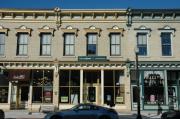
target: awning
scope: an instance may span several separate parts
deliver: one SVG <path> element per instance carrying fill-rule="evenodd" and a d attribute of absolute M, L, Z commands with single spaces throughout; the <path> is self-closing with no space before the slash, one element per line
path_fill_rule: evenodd
<path fill-rule="evenodd" d="M 17 70 L 11 69 L 13 70 L 9 70 L 9 80 L 12 81 L 26 81 L 30 80 L 30 70 L 24 69 L 15 69 Z"/>

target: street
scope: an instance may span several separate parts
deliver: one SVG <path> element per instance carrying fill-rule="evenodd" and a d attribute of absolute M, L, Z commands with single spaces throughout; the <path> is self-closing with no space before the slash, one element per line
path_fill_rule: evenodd
<path fill-rule="evenodd" d="M 15 111 L 11 111 L 5 112 L 5 119 L 43 119 L 45 115 L 45 113 L 35 113 L 29 114 L 28 111 L 20 110 L 13 110 Z M 158 115 L 154 112 L 149 112 L 151 113 L 147 112 L 142 112 L 141 115 L 142 113 L 142 118 L 145 119 L 160 119 L 160 115 Z M 127 113 L 119 113 L 119 119 L 136 119 L 136 113 L 134 112 L 129 113 L 125 114 Z"/>

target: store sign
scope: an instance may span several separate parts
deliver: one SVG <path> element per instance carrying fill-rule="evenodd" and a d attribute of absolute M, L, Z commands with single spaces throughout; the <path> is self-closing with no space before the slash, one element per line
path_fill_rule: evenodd
<path fill-rule="evenodd" d="M 29 76 L 30 78 L 30 70 L 10 70 L 9 73 L 9 80 L 16 81 L 26 81 L 30 79 Z"/>
<path fill-rule="evenodd" d="M 63 103 L 68 102 L 68 96 L 61 96 L 61 102 L 65 102 Z"/>
<path fill-rule="evenodd" d="M 116 102 L 119 103 L 123 103 L 124 102 L 124 98 L 122 97 L 116 97 Z"/>

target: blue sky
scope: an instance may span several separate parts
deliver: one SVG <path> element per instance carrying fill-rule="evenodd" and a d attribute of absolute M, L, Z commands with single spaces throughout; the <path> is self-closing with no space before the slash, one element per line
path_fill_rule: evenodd
<path fill-rule="evenodd" d="M 121 9 L 130 7 L 133 8 L 150 8 L 148 9 L 155 8 L 163 9 L 168 8 L 180 8 L 180 0 L 0 0 L 0 8 L 20 8 L 25 9 L 23 8 L 29 9 L 33 8 L 42 9 L 52 9 L 56 7 L 59 7 L 65 9 L 117 9 L 115 8 Z"/>

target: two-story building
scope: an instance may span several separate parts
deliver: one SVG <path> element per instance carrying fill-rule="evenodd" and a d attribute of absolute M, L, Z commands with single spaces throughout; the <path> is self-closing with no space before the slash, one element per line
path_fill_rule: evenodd
<path fill-rule="evenodd" d="M 52 106 L 58 109 L 62 109 L 69 108 L 79 103 L 93 103 L 98 105 L 107 106 L 110 102 L 115 104 L 115 109 L 123 111 L 127 111 L 136 110 L 137 106 L 137 79 L 135 75 L 135 46 L 139 49 L 138 57 L 139 59 L 139 79 L 141 90 L 141 110 L 157 109 L 159 104 L 165 109 L 173 108 L 178 109 L 180 104 L 179 89 L 180 67 L 180 54 L 178 54 L 180 41 L 178 40 L 180 31 L 180 10 L 176 9 L 159 10 L 143 9 L 115 9 L 95 10 L 82 9 L 78 10 L 72 9 L 62 9 L 56 8 L 54 9 L 41 10 L 31 9 L 26 10 L 18 9 L 0 9 L 0 65 L 1 69 L 0 78 L 0 107 L 7 110 L 12 109 L 27 109 L 31 111 L 39 111 L 45 106 Z"/>

